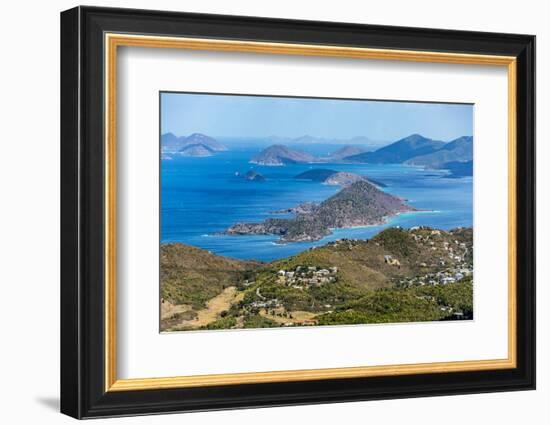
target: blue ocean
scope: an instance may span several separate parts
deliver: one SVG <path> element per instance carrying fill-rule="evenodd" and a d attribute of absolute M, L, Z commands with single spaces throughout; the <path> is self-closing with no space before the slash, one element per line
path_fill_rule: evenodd
<path fill-rule="evenodd" d="M 210 157 L 184 157 L 176 155 L 170 160 L 161 160 L 161 243 L 180 242 L 208 250 L 216 254 L 236 258 L 269 261 L 293 255 L 314 246 L 321 246 L 330 241 L 345 238 L 368 239 L 387 227 L 400 226 L 405 228 L 424 225 L 442 229 L 450 229 L 461 226 L 472 226 L 473 188 L 472 177 L 446 178 L 447 171 L 429 170 L 396 164 L 295 164 L 277 167 L 259 166 L 248 163 L 250 158 L 262 149 L 251 145 L 220 152 Z M 386 224 L 359 228 L 334 230 L 332 234 L 319 241 L 282 244 L 276 243 L 277 236 L 229 236 L 219 234 L 236 222 L 259 222 L 269 217 L 285 217 L 275 211 L 293 207 L 304 202 L 321 202 L 340 190 L 340 186 L 330 186 L 317 182 L 297 180 L 294 176 L 313 168 L 324 168 L 360 174 L 386 185 L 381 189 L 403 198 L 420 211 L 401 214 L 390 219 Z M 248 181 L 241 176 L 252 168 L 267 179 L 263 182 Z M 307 149 L 312 153 L 319 154 L 335 151 L 335 146 L 318 146 Z"/>

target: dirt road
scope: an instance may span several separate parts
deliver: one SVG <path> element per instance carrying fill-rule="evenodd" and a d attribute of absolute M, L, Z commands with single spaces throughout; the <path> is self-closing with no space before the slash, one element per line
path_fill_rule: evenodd
<path fill-rule="evenodd" d="M 195 328 L 199 328 L 208 324 L 216 320 L 220 317 L 221 312 L 228 310 L 231 306 L 233 304 L 242 300 L 244 294 L 237 291 L 236 287 L 228 287 L 221 293 L 208 301 L 205 309 L 198 310 L 196 319 L 183 321 L 174 327 L 174 331 L 178 328 L 186 328 L 190 327 Z"/>

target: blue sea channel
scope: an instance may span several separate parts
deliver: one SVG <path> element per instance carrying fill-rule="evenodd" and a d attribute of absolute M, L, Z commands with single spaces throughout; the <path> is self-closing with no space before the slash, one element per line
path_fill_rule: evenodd
<path fill-rule="evenodd" d="M 208 250 L 216 254 L 236 258 L 269 261 L 294 255 L 311 247 L 324 245 L 328 242 L 343 238 L 368 239 L 387 227 L 400 226 L 406 228 L 417 226 L 429 226 L 446 230 L 462 226 L 473 226 L 473 181 L 471 177 L 459 178 L 446 178 L 447 172 L 439 170 L 428 170 L 397 164 L 297 164 L 275 167 L 254 165 L 249 163 L 250 158 L 262 149 L 255 147 L 241 147 L 205 158 L 173 156 L 170 160 L 161 160 L 161 220 L 160 225 L 161 243 L 181 242 Z M 275 243 L 278 238 L 274 236 L 227 236 L 220 233 L 236 222 L 258 222 L 270 217 L 285 217 L 275 211 L 292 207 L 305 202 L 321 202 L 341 189 L 337 186 L 330 186 L 317 182 L 297 180 L 294 176 L 313 168 L 324 168 L 361 174 L 384 184 L 383 190 L 405 199 L 419 211 L 401 214 L 390 219 L 386 224 L 359 228 L 334 230 L 332 234 L 319 241 L 282 244 Z M 267 179 L 263 182 L 248 181 L 241 176 L 252 168 Z M 339 147 L 323 146 L 314 149 L 329 152 Z"/>

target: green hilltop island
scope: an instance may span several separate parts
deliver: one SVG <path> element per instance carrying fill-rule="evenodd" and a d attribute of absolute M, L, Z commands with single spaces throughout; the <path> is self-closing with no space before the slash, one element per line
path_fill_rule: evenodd
<path fill-rule="evenodd" d="M 342 239 L 316 248 L 312 248 L 294 256 L 268 263 L 238 260 L 216 255 L 205 250 L 178 243 L 161 245 L 161 331 L 172 331 L 365 324 L 473 319 L 473 232 L 471 228 L 460 228 L 446 231 L 424 227 L 405 229 L 395 227 L 384 230 L 369 240 Z"/>
<path fill-rule="evenodd" d="M 278 235 L 280 243 L 311 241 L 319 240 L 332 233 L 332 229 L 357 227 L 383 224 L 389 217 L 416 209 L 406 204 L 402 199 L 382 191 L 365 179 L 359 176 L 355 179 L 350 177 L 351 173 L 338 173 L 347 175 L 345 179 L 332 184 L 343 184 L 344 188 L 334 195 L 319 204 L 308 204 L 306 209 L 303 205 L 290 210 L 296 212 L 295 217 L 291 218 L 270 218 L 260 223 L 237 223 L 228 228 L 225 233 L 229 235 Z"/>

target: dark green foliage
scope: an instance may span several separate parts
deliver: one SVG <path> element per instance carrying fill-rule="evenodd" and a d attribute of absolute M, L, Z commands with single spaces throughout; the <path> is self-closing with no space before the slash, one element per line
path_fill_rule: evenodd
<path fill-rule="evenodd" d="M 252 314 L 244 316 L 244 328 L 260 328 L 281 327 L 278 323 L 272 320 L 257 314 Z"/>
<path fill-rule="evenodd" d="M 320 317 L 319 323 L 323 325 L 332 324 L 355 324 L 408 322 L 438 320 L 442 318 L 438 305 L 434 302 L 419 298 L 409 291 L 391 290 L 382 289 L 339 308 L 334 312 Z"/>
<path fill-rule="evenodd" d="M 413 241 L 409 236 L 408 232 L 400 228 L 390 228 L 381 232 L 372 239 L 372 242 L 378 243 L 388 251 L 395 255 L 402 257 L 407 257 L 417 250 L 417 249 Z"/>
<path fill-rule="evenodd" d="M 314 309 L 315 303 L 314 298 L 308 292 L 290 287 L 284 286 L 274 283 L 270 283 L 268 284 L 264 284 L 261 288 L 261 294 L 268 299 L 273 299 L 275 298 L 282 302 L 288 310 L 309 310 Z"/>
<path fill-rule="evenodd" d="M 430 296 L 434 297 L 436 302 L 441 306 L 447 306 L 453 308 L 454 311 L 461 311 L 468 315 L 472 315 L 473 311 L 473 284 L 471 278 L 466 278 L 455 284 L 431 286 L 414 288 L 417 295 Z"/>
<path fill-rule="evenodd" d="M 161 298 L 175 304 L 190 304 L 196 309 L 203 308 L 206 302 L 220 293 L 228 286 L 233 286 L 242 281 L 243 276 L 249 274 L 251 269 L 256 268 L 258 263 L 235 260 L 228 258 L 214 255 L 204 250 L 181 244 L 167 244 L 161 246 L 160 258 L 161 264 Z"/>
<path fill-rule="evenodd" d="M 345 303 L 363 296 L 371 290 L 360 288 L 354 285 L 348 284 L 344 282 L 333 283 L 324 285 L 317 287 L 313 287 L 308 290 L 312 298 L 315 302 L 315 305 L 318 309 L 325 305 L 337 305 L 343 303 Z"/>
<path fill-rule="evenodd" d="M 203 328 L 206 329 L 211 330 L 222 329 L 229 329 L 235 326 L 236 324 L 236 319 L 233 317 L 227 316 L 210 323 Z"/>
<path fill-rule="evenodd" d="M 197 313 L 192 310 L 176 313 L 169 317 L 162 320 L 162 329 L 168 329 L 176 325 L 182 321 L 187 321 L 195 319 L 197 317 Z"/>
<path fill-rule="evenodd" d="M 170 301 L 176 304 L 191 304 L 195 309 L 203 308 L 208 300 L 220 293 L 223 288 L 223 284 L 216 284 L 208 285 L 209 282 L 201 278 L 186 278 L 177 280 L 167 279 L 165 281 L 161 288 L 161 294 L 162 298 Z M 226 284 L 230 285 L 231 280 L 223 280 Z"/>
<path fill-rule="evenodd" d="M 473 311 L 473 288 L 471 280 L 452 284 L 402 289 L 380 289 L 358 299 L 339 306 L 334 312 L 319 316 L 319 325 L 325 325 L 412 322 L 441 320 L 452 316 L 453 312 L 460 311 L 470 318 Z"/>

